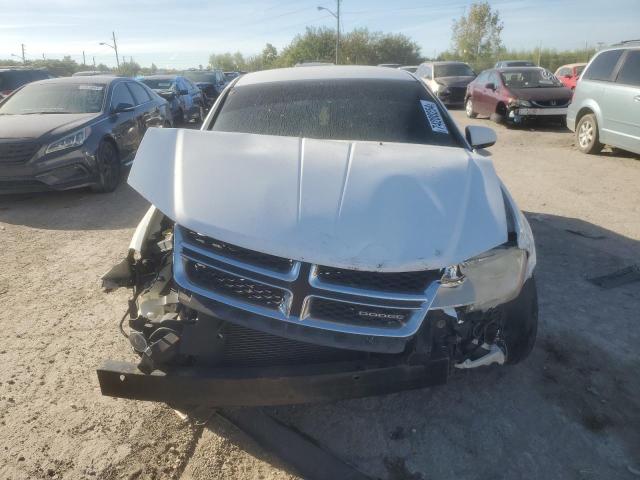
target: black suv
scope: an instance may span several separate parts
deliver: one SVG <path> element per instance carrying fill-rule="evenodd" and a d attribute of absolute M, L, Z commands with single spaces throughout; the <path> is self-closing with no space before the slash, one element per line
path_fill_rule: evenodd
<path fill-rule="evenodd" d="M 227 85 L 227 81 L 223 72 L 219 69 L 214 69 L 212 70 L 188 70 L 183 72 L 183 76 L 190 80 L 198 86 L 203 93 L 205 104 L 207 108 L 211 107 L 219 95 Z"/>
<path fill-rule="evenodd" d="M 17 67 L 8 67 L 4 68 L 0 67 L 0 100 L 2 100 L 22 85 L 35 81 L 53 78 L 46 70 L 38 69 L 33 69 Z"/>

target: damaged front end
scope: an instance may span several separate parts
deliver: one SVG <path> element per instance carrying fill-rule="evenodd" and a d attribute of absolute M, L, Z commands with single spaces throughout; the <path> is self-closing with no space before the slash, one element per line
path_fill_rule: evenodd
<path fill-rule="evenodd" d="M 337 262 L 327 265 L 321 257 L 283 256 L 264 252 L 268 248 L 248 248 L 197 230 L 187 213 L 195 208 L 183 199 L 171 214 L 162 213 L 156 200 L 136 230 L 126 259 L 103 277 L 105 288 L 131 287 L 134 293 L 121 329 L 140 358 L 138 365 L 109 361 L 97 371 L 101 389 L 105 395 L 134 399 L 215 406 L 288 404 L 373 395 L 444 383 L 454 368 L 465 369 L 492 364 L 517 363 L 531 351 L 537 326 L 537 301 L 534 277 L 535 249 L 529 225 L 505 189 L 498 183 L 497 192 L 504 223 L 504 241 L 483 253 L 444 267 L 425 263 L 424 268 L 410 270 L 362 268 L 363 259 L 355 259 L 353 268 Z M 129 180 L 136 187 L 136 171 Z"/>

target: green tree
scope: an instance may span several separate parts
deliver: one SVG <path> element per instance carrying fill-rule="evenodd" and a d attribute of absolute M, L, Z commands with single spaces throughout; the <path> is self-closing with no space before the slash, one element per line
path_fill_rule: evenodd
<path fill-rule="evenodd" d="M 130 61 L 126 62 L 122 62 L 120 65 L 119 73 L 124 76 L 133 77 L 137 76 L 141 69 L 139 64 L 130 59 Z"/>
<path fill-rule="evenodd" d="M 261 68 L 267 69 L 272 67 L 278 59 L 278 53 L 276 47 L 271 44 L 272 43 L 267 43 L 264 48 L 262 52 L 260 60 L 261 60 Z"/>
<path fill-rule="evenodd" d="M 454 53 L 462 60 L 487 69 L 492 61 L 502 49 L 501 34 L 503 27 L 498 11 L 493 11 L 489 3 L 485 1 L 478 3 L 473 3 L 466 14 L 453 22 L 452 31 L 452 40 Z"/>
<path fill-rule="evenodd" d="M 309 62 L 326 62 L 331 63 L 335 61 L 335 31 L 326 27 L 314 28 L 316 27 L 307 27 L 305 33 L 301 35 L 297 35 L 290 44 L 283 49 L 278 61 L 278 66 L 292 66 L 298 63 Z"/>
<path fill-rule="evenodd" d="M 373 65 L 381 63 L 393 63 L 412 64 L 419 63 L 421 58 L 419 46 L 409 38 L 400 34 L 385 34 L 381 32 L 371 32 L 367 28 L 354 30 L 343 35 L 340 44 L 340 62 L 346 64 L 354 64 Z M 318 28 L 308 28 L 303 35 L 296 36 L 288 46 L 284 48 L 276 63 L 280 66 L 291 66 L 297 63 L 318 61 L 331 63 L 335 61 L 335 30 L 326 27 Z"/>
<path fill-rule="evenodd" d="M 215 68 L 219 68 L 225 71 L 230 71 L 242 69 L 245 63 L 244 58 L 240 52 L 236 52 L 234 55 L 229 52 L 221 54 L 214 54 L 210 55 L 209 62 L 210 65 Z"/>

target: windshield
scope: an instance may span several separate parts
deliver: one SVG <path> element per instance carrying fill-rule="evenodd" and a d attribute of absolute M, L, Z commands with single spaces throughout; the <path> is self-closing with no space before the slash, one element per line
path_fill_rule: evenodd
<path fill-rule="evenodd" d="M 452 127 L 446 115 L 419 82 L 390 80 L 343 80 L 307 80 L 243 86 L 237 87 L 230 91 L 211 129 L 217 131 L 240 132 L 284 136 L 342 140 L 379 141 L 460 146 L 451 132 Z"/>
<path fill-rule="evenodd" d="M 183 76 L 194 82 L 216 83 L 215 78 L 215 74 L 210 72 L 185 72 Z"/>
<path fill-rule="evenodd" d="M 586 65 L 580 65 L 582 66 L 577 66 L 575 70 L 576 70 L 576 75 L 579 76 L 580 76 L 584 69 Z"/>
<path fill-rule="evenodd" d="M 31 84 L 27 85 L 17 92 L 0 106 L 0 114 L 4 114 L 63 113 L 96 113 L 102 110 L 106 85 L 102 84 L 62 83 L 43 83 L 41 84 Z"/>
<path fill-rule="evenodd" d="M 150 88 L 156 90 L 167 90 L 175 88 L 175 82 L 170 79 L 143 79 L 140 81 Z"/>
<path fill-rule="evenodd" d="M 434 65 L 434 77 L 437 78 L 445 77 L 464 76 L 475 76 L 475 74 L 469 66 L 465 64 L 445 64 L 441 65 Z"/>
<path fill-rule="evenodd" d="M 523 88 L 534 88 L 557 87 L 562 87 L 563 85 L 549 70 L 537 68 L 539 69 L 513 70 L 500 73 L 505 86 L 518 89 Z"/>

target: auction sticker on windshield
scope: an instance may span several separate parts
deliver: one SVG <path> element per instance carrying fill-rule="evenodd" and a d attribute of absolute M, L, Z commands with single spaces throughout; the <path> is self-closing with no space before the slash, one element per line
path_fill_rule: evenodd
<path fill-rule="evenodd" d="M 448 130 L 435 103 L 430 101 L 420 100 L 422 107 L 429 122 L 433 132 L 448 134 Z"/>

